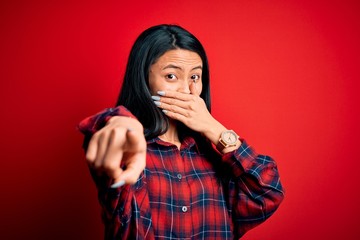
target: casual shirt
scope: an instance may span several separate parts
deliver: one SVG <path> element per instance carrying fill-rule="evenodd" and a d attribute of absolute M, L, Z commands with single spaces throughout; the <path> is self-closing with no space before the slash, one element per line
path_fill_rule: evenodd
<path fill-rule="evenodd" d="M 276 164 L 273 159 L 268 156 L 257 154 L 251 146 L 243 139 L 240 147 L 235 151 L 222 155 L 212 147 L 204 147 L 189 136 L 184 138 L 179 149 L 174 145 L 155 138 L 147 141 L 146 167 L 134 185 L 127 185 L 114 189 L 109 187 L 112 182 L 105 175 L 99 176 L 91 171 L 98 190 L 98 197 L 101 205 L 106 239 L 234 239 L 238 239 L 246 232 L 267 219 L 278 207 L 284 196 Z M 108 109 L 85 119 L 80 123 L 79 128 L 85 135 L 84 147 L 86 150 L 88 141 L 92 134 L 102 127 L 110 117 L 116 115 L 134 117 L 122 106 L 116 108 Z"/>

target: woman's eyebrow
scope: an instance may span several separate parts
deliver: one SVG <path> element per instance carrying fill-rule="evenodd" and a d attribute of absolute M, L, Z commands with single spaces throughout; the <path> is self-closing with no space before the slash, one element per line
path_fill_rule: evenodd
<path fill-rule="evenodd" d="M 200 65 L 195 67 L 191 70 L 195 70 L 198 69 L 202 70 L 202 66 Z"/>
<path fill-rule="evenodd" d="M 164 70 L 170 68 L 176 68 L 174 69 L 184 70 L 182 68 L 173 64 L 169 64 L 162 68 L 162 70 Z"/>

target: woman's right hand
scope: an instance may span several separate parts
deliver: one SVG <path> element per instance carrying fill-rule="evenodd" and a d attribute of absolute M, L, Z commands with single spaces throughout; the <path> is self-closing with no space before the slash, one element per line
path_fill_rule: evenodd
<path fill-rule="evenodd" d="M 99 174 L 106 173 L 113 181 L 112 188 L 119 187 L 125 184 L 134 184 L 137 180 L 145 167 L 146 161 L 146 141 L 143 132 L 143 126 L 138 120 L 128 117 L 114 116 L 107 122 L 106 126 L 94 134 L 90 140 L 86 154 L 86 159 L 90 167 L 94 169 Z"/>

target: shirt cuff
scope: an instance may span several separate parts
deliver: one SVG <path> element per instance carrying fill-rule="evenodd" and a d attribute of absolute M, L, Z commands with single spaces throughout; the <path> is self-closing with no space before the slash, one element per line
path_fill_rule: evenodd
<path fill-rule="evenodd" d="M 242 143 L 241 144 L 239 148 L 231 152 L 224 154 L 222 157 L 223 162 L 224 162 L 230 166 L 235 177 L 240 177 L 247 169 L 251 169 L 256 162 L 256 157 L 257 155 L 253 148 L 249 145 L 247 143 L 244 139 L 240 139 Z"/>

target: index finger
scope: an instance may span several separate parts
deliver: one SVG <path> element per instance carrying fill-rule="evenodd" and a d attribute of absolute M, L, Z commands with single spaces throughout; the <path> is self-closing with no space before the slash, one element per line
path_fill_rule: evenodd
<path fill-rule="evenodd" d="M 133 128 L 128 128 L 127 131 L 126 135 L 127 139 L 125 150 L 127 152 L 145 152 L 146 150 L 146 141 L 143 132 L 141 132 L 131 129 Z"/>
<path fill-rule="evenodd" d="M 178 92 L 176 91 L 169 90 L 165 91 L 158 91 L 157 94 L 163 97 L 175 98 L 180 100 L 187 101 L 192 99 L 193 95 L 185 93 Z"/>
<path fill-rule="evenodd" d="M 90 162 L 96 161 L 95 160 L 98 149 L 98 135 L 96 134 L 94 134 L 91 138 L 88 144 L 86 151 L 86 159 Z"/>
<path fill-rule="evenodd" d="M 121 186 L 124 184 L 133 184 L 137 181 L 146 164 L 146 143 L 145 139 L 143 135 L 138 135 L 137 131 L 128 130 L 127 135 L 127 139 L 129 146 L 126 153 L 124 154 L 125 168 L 121 173 L 121 174 L 114 179 L 114 184 L 110 187 L 115 188 Z"/>

